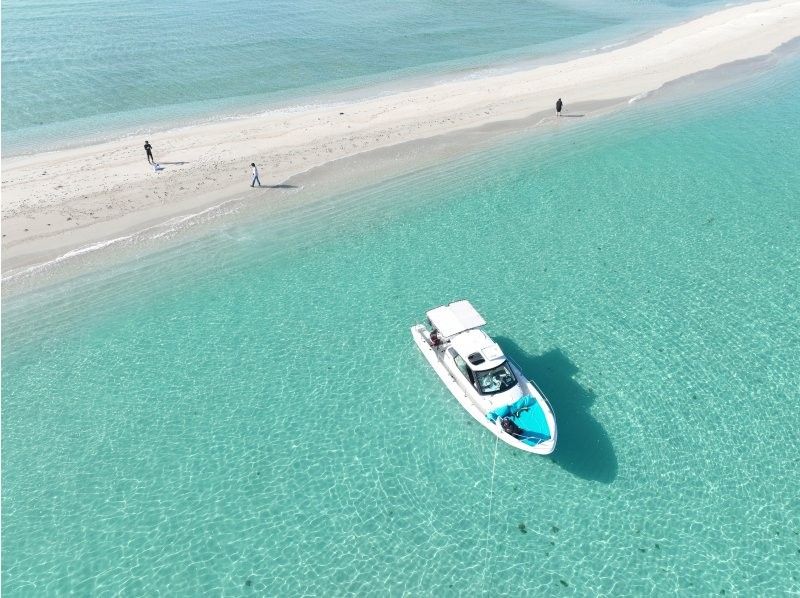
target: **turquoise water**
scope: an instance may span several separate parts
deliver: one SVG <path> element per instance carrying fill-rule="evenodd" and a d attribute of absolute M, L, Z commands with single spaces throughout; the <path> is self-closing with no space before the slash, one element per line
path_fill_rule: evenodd
<path fill-rule="evenodd" d="M 565 122 L 563 129 L 406 176 L 326 204 L 299 223 L 280 220 L 225 227 L 199 240 L 4 302 L 2 391 L 3 593 L 9 596 L 71 593 L 141 595 L 607 595 L 787 595 L 800 593 L 800 414 L 796 407 L 800 378 L 800 110 L 800 62 L 788 59 L 779 69 L 713 94 L 638 105 L 601 122 Z M 559 425 L 559 445 L 551 459 L 524 454 L 496 442 L 450 396 L 412 343 L 409 330 L 431 306 L 469 297 L 489 321 L 488 330 L 550 397 Z"/>
<path fill-rule="evenodd" d="M 516 0 L 499 4 L 471 0 L 457 3 L 373 0 L 366 1 L 284 0 L 256 4 L 242 0 L 195 2 L 187 0 L 156 4 L 116 0 L 10 0 L 2 5 L 2 121 L 4 154 L 46 149 L 117 135 L 139 133 L 215 115 L 261 110 L 275 102 L 304 103 L 312 95 L 425 74 L 461 71 L 490 64 L 529 59 L 595 42 L 604 36 L 616 39 L 659 23 L 685 18 L 689 10 L 710 5 L 707 0 L 680 2 L 550 2 Z"/>

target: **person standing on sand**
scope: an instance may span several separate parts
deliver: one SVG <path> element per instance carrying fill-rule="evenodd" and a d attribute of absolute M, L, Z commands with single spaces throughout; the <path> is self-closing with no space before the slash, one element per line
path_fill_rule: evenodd
<path fill-rule="evenodd" d="M 144 145 L 144 149 L 145 149 L 148 161 L 148 163 L 153 164 L 155 163 L 154 160 L 152 152 L 152 146 L 148 143 L 150 142 L 146 140 Z"/>
<path fill-rule="evenodd" d="M 560 117 L 561 112 L 563 105 L 562 99 L 560 98 L 559 98 L 556 103 L 556 112 L 557 117 Z"/>
<path fill-rule="evenodd" d="M 256 163 L 251 163 L 252 171 L 251 187 L 254 187 L 257 182 L 260 188 L 261 186 L 258 170 L 255 164 Z"/>

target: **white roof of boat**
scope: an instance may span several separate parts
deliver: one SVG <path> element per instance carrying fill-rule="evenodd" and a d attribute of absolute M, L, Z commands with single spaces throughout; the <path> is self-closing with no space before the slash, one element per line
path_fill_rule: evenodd
<path fill-rule="evenodd" d="M 432 325 L 439 330 L 443 337 L 450 337 L 465 331 L 480 327 L 487 323 L 483 318 L 475 309 L 469 301 L 465 300 L 461 300 L 434 309 L 427 312 L 427 316 Z"/>
<path fill-rule="evenodd" d="M 471 369 L 480 371 L 490 369 L 499 365 L 505 361 L 505 357 L 499 345 L 490 338 L 486 333 L 481 330 L 469 330 L 454 337 L 451 341 L 451 345 L 460 356 L 468 363 Z M 478 353 L 485 359 L 482 363 L 475 364 L 470 361 L 469 356 Z"/>

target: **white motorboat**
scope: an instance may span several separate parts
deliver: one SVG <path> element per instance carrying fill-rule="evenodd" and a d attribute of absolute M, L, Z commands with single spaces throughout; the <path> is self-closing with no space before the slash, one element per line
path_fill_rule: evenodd
<path fill-rule="evenodd" d="M 462 300 L 427 311 L 428 326 L 420 324 L 411 328 L 412 337 L 427 360 L 457 400 L 477 421 L 506 443 L 521 450 L 544 455 L 552 453 L 556 446 L 557 432 L 554 414 L 546 397 L 533 381 L 528 380 L 519 368 L 481 328 L 486 322 L 469 301 Z"/>

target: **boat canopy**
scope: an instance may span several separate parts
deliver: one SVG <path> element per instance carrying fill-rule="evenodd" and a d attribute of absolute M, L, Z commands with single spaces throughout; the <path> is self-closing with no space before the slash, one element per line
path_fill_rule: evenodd
<path fill-rule="evenodd" d="M 441 334 L 445 338 L 453 336 L 462 332 L 483 326 L 487 323 L 483 318 L 475 309 L 469 301 L 465 300 L 460 300 L 445 306 L 438 307 L 428 312 L 427 315 L 429 321 Z"/>

